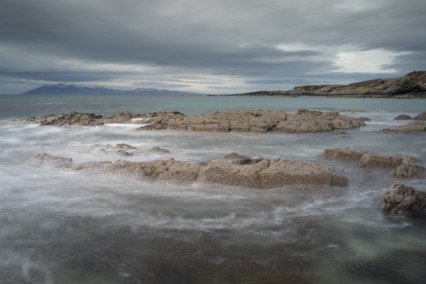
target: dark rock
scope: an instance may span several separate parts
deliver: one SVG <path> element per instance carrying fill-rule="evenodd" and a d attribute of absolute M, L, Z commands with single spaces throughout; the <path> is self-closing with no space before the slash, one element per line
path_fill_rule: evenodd
<path fill-rule="evenodd" d="M 383 196 L 382 209 L 391 213 L 402 215 L 421 216 L 426 216 L 426 192 L 418 190 L 412 187 L 401 184 L 393 184 L 390 188 Z"/>
<path fill-rule="evenodd" d="M 401 114 L 394 118 L 394 120 L 411 120 L 412 118 L 410 116 L 403 114 Z"/>

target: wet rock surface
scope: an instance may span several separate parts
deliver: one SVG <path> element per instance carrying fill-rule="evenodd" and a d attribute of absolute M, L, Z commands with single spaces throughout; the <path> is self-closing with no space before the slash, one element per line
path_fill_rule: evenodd
<path fill-rule="evenodd" d="M 348 179 L 327 167 L 327 166 L 305 161 L 282 159 L 276 159 L 270 160 L 261 158 L 238 161 L 224 160 L 213 160 L 206 164 L 195 164 L 181 161 L 177 161 L 172 158 L 167 160 L 157 160 L 146 162 L 133 162 L 127 161 L 105 162 L 93 162 L 77 164 L 68 164 L 67 168 L 78 171 L 93 171 L 105 174 L 123 175 L 138 179 L 152 181 L 164 181 L 178 183 L 192 183 L 196 182 L 207 183 L 211 183 L 234 186 L 240 186 L 252 188 L 263 189 L 289 185 L 311 185 L 344 186 L 348 185 Z M 39 157 L 42 159 L 48 159 L 55 160 L 59 158 L 48 155 Z M 34 156 L 35 160 L 39 156 Z"/>
<path fill-rule="evenodd" d="M 335 112 L 327 112 L 311 111 L 304 109 L 299 109 L 297 113 L 293 114 L 289 114 L 280 110 L 239 110 L 228 112 L 217 112 L 208 114 L 194 115 L 185 115 L 179 112 L 156 112 L 141 114 L 133 114 L 125 112 L 119 114 L 103 115 L 97 115 L 93 113 L 80 113 L 74 112 L 70 114 L 54 114 L 37 117 L 32 117 L 20 121 L 26 123 L 38 123 L 42 125 L 71 126 L 96 126 L 111 123 L 131 123 L 138 124 L 142 123 L 149 124 L 139 128 L 142 130 L 154 130 L 163 129 L 193 131 L 230 132 L 267 132 L 271 131 L 295 133 L 312 133 L 351 129 L 360 127 L 365 125 L 366 118 L 357 118 L 345 116 Z"/>
<path fill-rule="evenodd" d="M 425 168 L 418 165 L 421 161 L 407 154 L 396 154 L 389 156 L 383 156 L 368 152 L 359 152 L 348 147 L 344 148 L 326 149 L 321 158 L 328 159 L 333 159 L 351 161 L 357 161 L 356 165 L 362 168 L 372 169 L 376 168 L 385 169 L 395 169 L 390 174 L 390 176 L 401 178 L 423 178 L 424 176 Z"/>
<path fill-rule="evenodd" d="M 299 109 L 297 113 L 291 114 L 278 110 L 240 110 L 228 112 L 218 112 L 207 114 L 186 116 L 180 115 L 178 116 L 154 117 L 148 121 L 150 124 L 139 129 L 143 130 L 149 130 L 164 129 L 194 131 L 231 132 L 268 132 L 272 131 L 279 132 L 302 133 L 313 133 L 357 128 L 365 125 L 364 119 L 355 118 L 341 115 L 336 112 L 327 112 L 311 111 L 304 109 Z"/>
<path fill-rule="evenodd" d="M 418 190 L 412 187 L 401 184 L 393 184 L 390 188 L 383 196 L 382 209 L 388 212 L 395 214 L 403 215 L 420 216 L 426 216 L 426 192 Z"/>

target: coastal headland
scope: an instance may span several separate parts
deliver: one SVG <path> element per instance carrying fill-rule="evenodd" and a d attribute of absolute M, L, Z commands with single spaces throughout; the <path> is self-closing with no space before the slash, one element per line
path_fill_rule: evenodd
<path fill-rule="evenodd" d="M 402 77 L 382 79 L 376 79 L 348 84 L 346 85 L 316 85 L 298 86 L 290 90 L 262 90 L 253 92 L 236 94 L 222 95 L 225 96 L 293 96 L 315 96 L 338 97 L 367 98 L 426 98 L 426 71 L 413 71 Z"/>

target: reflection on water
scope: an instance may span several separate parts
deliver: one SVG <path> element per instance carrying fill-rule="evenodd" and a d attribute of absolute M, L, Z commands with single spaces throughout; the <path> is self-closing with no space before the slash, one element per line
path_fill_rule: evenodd
<path fill-rule="evenodd" d="M 0 124 L 0 275 L 1 283 L 343 283 L 423 283 L 426 263 L 426 221 L 383 214 L 380 208 L 381 197 L 390 185 L 401 180 L 388 177 L 388 171 L 358 169 L 352 162 L 322 161 L 320 155 L 327 148 L 349 146 L 357 150 L 375 152 L 381 154 L 408 153 L 426 161 L 426 147 L 423 134 L 387 134 L 377 131 L 377 125 L 396 125 L 389 115 L 384 118 L 373 113 L 359 113 L 374 118 L 373 123 L 363 129 L 333 134 L 300 134 L 186 133 L 166 131 L 143 132 L 127 127 L 63 128 L 28 125 Z M 28 156 L 41 153 L 73 158 L 75 163 L 123 159 L 122 156 L 93 151 L 93 144 L 116 144 L 125 142 L 146 151 L 156 145 L 170 150 L 171 154 L 143 153 L 125 158 L 136 161 L 173 158 L 193 162 L 204 162 L 234 152 L 253 157 L 304 159 L 325 164 L 348 177 L 350 184 L 347 188 L 321 188 L 306 190 L 298 188 L 281 188 L 261 190 L 201 184 L 177 185 L 137 181 L 122 177 L 70 171 L 30 162 Z M 425 191 L 425 180 L 412 180 L 403 182 Z"/>

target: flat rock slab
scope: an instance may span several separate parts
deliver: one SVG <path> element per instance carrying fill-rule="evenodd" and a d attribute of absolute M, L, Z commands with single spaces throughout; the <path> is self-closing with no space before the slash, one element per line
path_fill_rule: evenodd
<path fill-rule="evenodd" d="M 264 189 L 289 185 L 312 185 L 335 186 L 348 186 L 348 179 L 327 167 L 327 166 L 305 161 L 282 159 L 274 159 L 270 160 L 261 158 L 238 161 L 224 160 L 213 160 L 206 164 L 194 164 L 181 161 L 177 161 L 171 158 L 167 160 L 157 160 L 146 162 L 133 162 L 127 161 L 105 162 L 93 162 L 70 165 L 71 160 L 67 160 L 66 167 L 72 170 L 79 171 L 93 171 L 105 174 L 109 174 L 129 176 L 137 179 L 153 181 L 169 181 L 177 183 L 192 183 L 196 182 L 248 187 L 251 188 Z M 33 159 L 41 158 L 44 162 L 50 158 L 56 167 L 57 158 L 46 154 L 34 156 Z M 60 158 L 62 163 L 65 158 Z"/>
<path fill-rule="evenodd" d="M 230 132 L 270 132 L 268 131 L 295 133 L 312 133 L 351 129 L 366 125 L 365 123 L 366 119 L 350 117 L 334 112 L 327 112 L 311 111 L 304 109 L 299 109 L 297 113 L 289 114 L 280 110 L 239 110 L 228 112 L 217 112 L 208 114 L 196 115 L 185 115 L 179 112 L 156 112 L 141 114 L 133 114 L 126 112 L 118 114 L 104 115 L 97 115 L 93 113 L 79 113 L 75 112 L 68 114 L 54 114 L 37 117 L 33 117 L 19 121 L 26 123 L 38 123 L 42 125 L 71 126 L 71 125 L 82 126 L 94 126 L 103 125 L 109 123 L 122 123 L 149 124 L 140 128 L 140 130 L 154 130 L 163 129 L 193 131 Z"/>
<path fill-rule="evenodd" d="M 421 216 L 426 216 L 426 192 L 418 190 L 412 187 L 401 184 L 393 184 L 390 188 L 383 196 L 382 209 L 391 213 L 396 214 L 402 215 Z"/>
<path fill-rule="evenodd" d="M 208 114 L 173 117 L 155 117 L 148 121 L 150 124 L 139 129 L 150 130 L 164 129 L 194 131 L 229 132 L 233 131 L 238 132 L 268 132 L 311 133 L 350 129 L 356 128 L 365 125 L 365 119 L 359 118 L 355 118 L 341 115 L 336 112 L 327 112 L 311 111 L 304 109 L 299 109 L 297 113 L 293 114 L 289 114 L 280 110 L 239 110 L 228 112 L 217 112 Z"/>
<path fill-rule="evenodd" d="M 421 161 L 407 154 L 396 154 L 389 156 L 383 156 L 368 152 L 360 152 L 347 147 L 343 148 L 326 149 L 321 158 L 328 159 L 333 159 L 351 161 L 357 161 L 356 165 L 362 168 L 366 168 L 371 169 L 375 168 L 388 169 L 393 169 L 390 174 L 390 176 L 401 178 L 423 178 L 424 176 L 425 168 L 421 166 L 417 165 Z"/>

